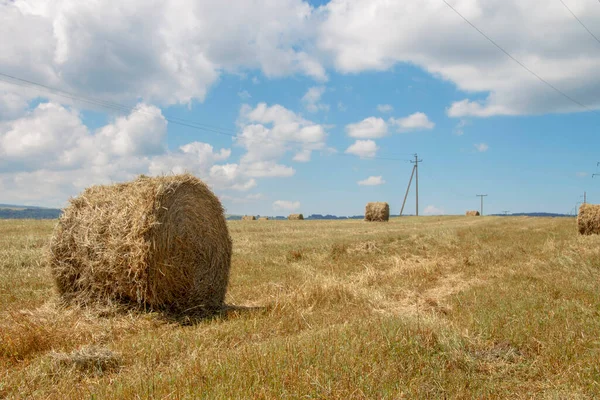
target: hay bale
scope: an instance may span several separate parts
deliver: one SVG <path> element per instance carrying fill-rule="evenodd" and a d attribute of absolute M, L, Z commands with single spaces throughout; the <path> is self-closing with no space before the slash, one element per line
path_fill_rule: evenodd
<path fill-rule="evenodd" d="M 242 219 L 242 221 L 256 220 L 256 217 L 254 216 L 243 216 Z"/>
<path fill-rule="evenodd" d="M 121 355 L 106 348 L 94 346 L 88 346 L 75 350 L 70 353 L 61 353 L 51 352 L 50 357 L 56 366 L 76 369 L 85 373 L 101 374 L 119 369 L 122 363 L 122 359 Z"/>
<path fill-rule="evenodd" d="M 466 212 L 466 216 L 480 216 L 480 212 L 479 211 L 471 210 Z"/>
<path fill-rule="evenodd" d="M 390 216 L 389 208 L 389 204 L 385 202 L 371 202 L 366 205 L 365 216 L 365 221 L 381 222 L 385 222 L 389 220 L 389 214 Z"/>
<path fill-rule="evenodd" d="M 259 217 L 258 220 L 261 221 L 265 221 L 270 219 L 267 217 Z"/>
<path fill-rule="evenodd" d="M 585 203 L 581 205 L 578 212 L 577 221 L 578 230 L 580 234 L 585 235 L 596 234 L 600 234 L 600 205 L 590 204 Z"/>
<path fill-rule="evenodd" d="M 304 220 L 303 214 L 291 214 L 288 216 L 288 220 Z"/>
<path fill-rule="evenodd" d="M 79 196 L 70 200 L 70 204 L 64 211 L 54 231 L 48 254 L 48 260 L 60 295 L 66 302 L 110 304 L 116 302 L 183 313 L 191 308 L 197 311 L 222 307 L 227 287 L 231 260 L 232 246 L 222 205 L 218 199 L 204 183 L 190 174 L 151 178 L 142 176 L 131 182 L 105 186 L 91 186 Z"/>

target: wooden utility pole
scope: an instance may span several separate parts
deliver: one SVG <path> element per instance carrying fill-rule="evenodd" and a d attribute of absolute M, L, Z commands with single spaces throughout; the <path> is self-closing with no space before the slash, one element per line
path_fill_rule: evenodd
<path fill-rule="evenodd" d="M 418 159 L 418 154 L 414 154 L 415 160 L 410 162 L 414 164 L 409 182 L 407 188 L 405 195 L 400 213 L 400 216 L 402 216 L 406 201 L 410 188 L 412 182 L 413 176 L 416 178 L 416 216 L 420 215 L 419 214 L 419 210 L 418 187 L 418 163 L 424 161 Z"/>
<path fill-rule="evenodd" d="M 483 198 L 489 195 L 485 194 L 483 195 L 475 195 L 481 198 L 481 209 L 480 213 L 482 217 L 483 215 Z"/>
<path fill-rule="evenodd" d="M 414 165 L 411 174 L 411 176 L 409 181 L 405 195 L 400 213 L 400 216 L 403 216 L 402 215 L 406 201 L 412 181 L 415 171 L 415 167 Z"/>

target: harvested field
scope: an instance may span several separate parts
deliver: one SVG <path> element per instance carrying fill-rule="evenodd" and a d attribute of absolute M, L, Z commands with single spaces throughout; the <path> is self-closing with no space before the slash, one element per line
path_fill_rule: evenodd
<path fill-rule="evenodd" d="M 482 217 L 395 217 L 385 224 L 368 224 L 357 220 L 251 224 L 231 220 L 228 224 L 233 241 L 232 267 L 226 301 L 231 306 L 219 316 L 201 320 L 172 320 L 159 313 L 62 307 L 58 301 L 49 267 L 42 262 L 43 249 L 49 240 L 55 221 L 0 220 L 0 398 L 206 398 L 546 398 L 600 398 L 600 374 L 598 369 L 600 318 L 600 235 L 579 236 L 574 218 Z"/>

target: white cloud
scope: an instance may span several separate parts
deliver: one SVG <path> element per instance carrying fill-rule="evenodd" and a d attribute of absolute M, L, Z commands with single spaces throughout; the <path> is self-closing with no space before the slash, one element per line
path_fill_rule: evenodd
<path fill-rule="evenodd" d="M 230 158 L 230 149 L 215 150 L 210 144 L 198 142 L 187 143 L 174 151 L 169 151 L 164 144 L 167 123 L 158 108 L 142 104 L 138 105 L 129 115 L 117 118 L 110 123 L 94 131 L 90 131 L 82 122 L 78 112 L 53 103 L 42 103 L 22 117 L 0 124 L 0 185 L 3 189 L 5 200 L 17 203 L 23 203 L 62 206 L 68 197 L 76 194 L 89 185 L 129 180 L 142 173 L 153 175 L 190 172 L 204 180 L 216 190 L 231 190 L 246 191 L 258 185 L 255 177 L 289 175 L 294 171 L 274 163 L 252 164 L 241 167 L 237 164 L 217 164 Z"/>
<path fill-rule="evenodd" d="M 382 176 L 371 176 L 366 179 L 361 181 L 357 181 L 358 185 L 370 186 L 374 186 L 381 185 L 385 183 L 385 180 L 383 180 Z"/>
<path fill-rule="evenodd" d="M 453 117 L 463 117 L 467 116 L 478 117 L 487 117 L 497 115 L 513 115 L 518 113 L 505 106 L 497 105 L 492 105 L 488 100 L 476 102 L 465 99 L 464 100 L 453 102 L 447 111 L 448 116 Z"/>
<path fill-rule="evenodd" d="M 486 144 L 484 143 L 480 143 L 478 144 L 474 144 L 474 146 L 478 152 L 484 152 L 488 150 L 489 148 L 490 147 Z"/>
<path fill-rule="evenodd" d="M 268 106 L 264 103 L 260 103 L 253 109 L 248 106 L 242 107 L 240 114 L 241 133 L 236 136 L 236 142 L 247 150 L 241 160 L 242 164 L 248 164 L 267 161 L 274 163 L 289 151 L 296 153 L 294 160 L 300 162 L 308 162 L 313 150 L 324 150 L 326 135 L 324 127 L 303 118 L 282 106 L 278 105 Z M 288 172 L 293 170 L 287 168 Z"/>
<path fill-rule="evenodd" d="M 378 104 L 377 107 L 378 111 L 382 113 L 388 113 L 392 111 L 393 111 L 393 106 L 392 106 L 388 104 Z"/>
<path fill-rule="evenodd" d="M 243 91 L 239 91 L 237 94 L 239 98 L 243 100 L 247 100 L 251 98 L 252 97 L 248 91 L 244 90 Z"/>
<path fill-rule="evenodd" d="M 283 165 L 277 164 L 273 161 L 258 161 L 260 162 L 249 163 L 245 163 L 241 164 L 241 167 L 244 168 L 244 174 L 251 177 L 290 177 L 295 174 L 295 170 L 291 167 Z"/>
<path fill-rule="evenodd" d="M 302 98 L 302 102 L 304 103 L 305 107 L 309 112 L 313 113 L 319 111 L 329 111 L 329 105 L 321 103 L 320 102 L 322 96 L 325 92 L 326 88 L 323 86 L 316 86 L 308 89 L 306 93 Z"/>
<path fill-rule="evenodd" d="M 58 0 L 51 3 L 36 1 L 0 2 L 0 36 L 12 39 L 0 41 L 0 70 L 67 90 L 109 100 L 132 101 L 139 99 L 160 104 L 190 103 L 192 99 L 203 100 L 208 89 L 216 83 L 222 73 L 234 73 L 259 69 L 266 77 L 278 77 L 301 73 L 320 81 L 328 79 L 320 61 L 301 47 L 311 48 L 317 21 L 309 4 L 300 0 L 260 1 L 251 4 L 241 0 L 224 3 L 211 1 L 173 0 L 163 2 L 134 0 L 125 3 L 115 0 L 88 3 L 75 0 Z"/>
<path fill-rule="evenodd" d="M 387 124 L 383 119 L 374 117 L 368 117 L 362 121 L 357 123 L 346 125 L 346 132 L 350 137 L 371 139 L 383 137 L 387 135 Z"/>
<path fill-rule="evenodd" d="M 28 93 L 28 90 L 15 90 L 16 88 L 0 81 L 0 121 L 4 120 L 13 119 L 23 115 L 28 107 L 28 98 L 32 98 L 32 93 Z"/>
<path fill-rule="evenodd" d="M 443 209 L 436 207 L 432 205 L 428 205 L 424 210 L 424 214 L 427 215 L 442 215 L 446 212 Z"/>
<path fill-rule="evenodd" d="M 379 148 L 373 140 L 356 140 L 355 143 L 350 146 L 346 149 L 345 153 L 349 154 L 353 154 L 358 156 L 362 158 L 370 158 L 375 157 L 377 152 Z"/>
<path fill-rule="evenodd" d="M 266 197 L 261 193 L 257 193 L 255 194 L 250 194 L 240 197 L 239 196 L 223 195 L 219 196 L 220 200 L 224 202 L 229 202 L 235 204 L 245 204 L 255 202 L 263 199 Z"/>
<path fill-rule="evenodd" d="M 166 151 L 166 143 L 165 143 L 167 123 L 159 109 L 153 106 L 141 104 L 128 116 L 117 118 L 115 122 L 100 129 L 97 135 L 103 146 L 108 146 L 111 153 L 118 155 L 150 155 L 162 153 Z"/>
<path fill-rule="evenodd" d="M 491 44 L 440 0 L 425 0 L 417 2 L 377 0 L 338 0 L 329 2 L 321 11 L 324 21 L 319 27 L 319 49 L 332 57 L 337 70 L 347 73 L 389 69 L 397 63 L 407 63 L 419 66 L 438 78 L 452 82 L 459 90 L 469 93 L 466 99 L 452 104 L 448 114 L 453 117 L 528 114 L 580 111 L 584 110 L 540 82 Z M 588 106 L 596 109 L 600 108 L 600 76 L 597 72 L 600 59 L 597 42 L 578 24 L 559 2 L 548 3 L 542 0 L 510 1 L 491 0 L 487 1 L 455 1 L 450 3 L 466 18 L 481 29 L 507 51 L 560 90 Z M 588 27 L 600 26 L 600 9 L 597 2 L 570 2 L 573 12 L 583 18 Z M 484 101 L 474 101 L 474 97 L 486 96 Z"/>
<path fill-rule="evenodd" d="M 417 112 L 407 116 L 409 117 L 394 119 L 396 118 L 389 118 L 390 125 L 394 125 L 397 126 L 399 132 L 405 132 L 418 130 L 433 129 L 436 124 L 430 121 L 426 114 L 421 112 Z"/>
<path fill-rule="evenodd" d="M 277 211 L 294 211 L 300 208 L 300 202 L 298 201 L 276 200 L 273 204 L 273 209 Z"/>
<path fill-rule="evenodd" d="M 462 119 L 457 123 L 457 124 L 454 130 L 454 133 L 458 136 L 462 136 L 464 133 L 464 127 L 468 125 L 469 124 L 468 120 Z"/>

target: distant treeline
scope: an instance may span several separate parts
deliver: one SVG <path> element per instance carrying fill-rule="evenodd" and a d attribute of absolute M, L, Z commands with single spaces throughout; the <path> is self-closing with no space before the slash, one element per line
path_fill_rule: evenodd
<path fill-rule="evenodd" d="M 0 219 L 57 219 L 62 214 L 60 209 L 32 208 L 20 209 L 0 208 Z"/>
<path fill-rule="evenodd" d="M 492 216 L 520 216 L 539 217 L 570 217 L 572 218 L 576 216 L 574 215 L 566 214 L 554 213 L 536 212 L 532 212 L 530 213 L 514 213 L 506 215 L 504 214 L 492 214 Z"/>

